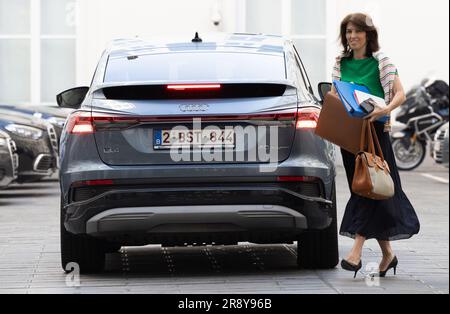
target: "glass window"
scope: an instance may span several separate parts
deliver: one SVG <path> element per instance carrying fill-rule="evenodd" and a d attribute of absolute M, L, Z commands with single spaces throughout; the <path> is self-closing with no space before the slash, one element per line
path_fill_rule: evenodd
<path fill-rule="evenodd" d="M 71 88 L 75 86 L 75 63 L 76 59 L 75 52 L 75 39 L 43 39 L 41 43 L 41 98 L 42 102 L 56 102 L 55 95 L 62 91 Z"/>
<path fill-rule="evenodd" d="M 44 35 L 71 35 L 75 34 L 76 14 L 76 1 L 72 0 L 41 0 L 41 33 Z"/>
<path fill-rule="evenodd" d="M 296 48 L 307 72 L 309 78 L 314 92 L 316 95 L 317 91 L 317 87 L 319 82 L 328 81 L 326 77 L 326 66 L 325 62 L 326 58 L 326 41 L 322 39 L 298 39 L 294 40 Z"/>
<path fill-rule="evenodd" d="M 30 40 L 26 39 L 0 39 L 0 58 L 1 62 L 0 71 L 0 103 L 25 103 L 30 101 L 30 49 Z"/>
<path fill-rule="evenodd" d="M 30 0 L 0 0 L 0 35 L 21 35 L 30 33 Z"/>
<path fill-rule="evenodd" d="M 298 64 L 295 57 L 293 49 L 289 49 L 286 54 L 287 63 L 290 65 L 287 67 L 287 71 L 288 79 L 293 81 L 297 90 L 297 94 L 300 101 L 304 101 L 308 99 L 307 96 L 308 92 L 307 91 L 306 85 L 301 72 Z"/>
<path fill-rule="evenodd" d="M 283 80 L 286 78 L 284 58 L 282 54 L 273 55 L 265 54 L 241 53 L 197 53 L 177 53 L 144 55 L 137 58 L 129 60 L 125 57 L 111 58 L 108 62 L 105 78 L 105 82 L 139 81 L 172 82 L 184 82 L 209 81 L 213 82 L 220 81 L 247 80 Z"/>
<path fill-rule="evenodd" d="M 315 34 L 324 35 L 326 32 L 326 19 L 325 21 L 326 5 L 325 0 L 292 0 L 292 33 L 299 35 L 308 35 Z"/>
<path fill-rule="evenodd" d="M 247 0 L 246 5 L 246 31 L 250 33 L 262 33 L 269 34 L 280 35 L 282 31 L 282 22 L 281 24 L 282 13 L 281 0 Z"/>

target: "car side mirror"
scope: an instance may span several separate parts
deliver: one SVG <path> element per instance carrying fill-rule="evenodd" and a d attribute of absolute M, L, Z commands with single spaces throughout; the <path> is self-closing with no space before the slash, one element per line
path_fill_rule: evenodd
<path fill-rule="evenodd" d="M 320 82 L 318 85 L 318 92 L 322 103 L 327 93 L 331 91 L 332 87 L 332 83 L 326 82 Z"/>
<path fill-rule="evenodd" d="M 56 96 L 56 99 L 59 107 L 77 109 L 80 107 L 86 95 L 89 90 L 89 87 L 77 87 L 62 92 Z"/>

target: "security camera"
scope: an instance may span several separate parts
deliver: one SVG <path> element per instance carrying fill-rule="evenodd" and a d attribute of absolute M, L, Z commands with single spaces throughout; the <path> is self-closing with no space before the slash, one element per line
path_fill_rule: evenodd
<path fill-rule="evenodd" d="M 213 12 L 211 19 L 213 23 L 215 26 L 219 26 L 222 18 L 219 12 L 217 10 L 214 14 Z"/>
<path fill-rule="evenodd" d="M 211 8 L 211 19 L 214 25 L 215 26 L 219 26 L 222 20 L 220 5 L 219 1 L 215 1 Z"/>

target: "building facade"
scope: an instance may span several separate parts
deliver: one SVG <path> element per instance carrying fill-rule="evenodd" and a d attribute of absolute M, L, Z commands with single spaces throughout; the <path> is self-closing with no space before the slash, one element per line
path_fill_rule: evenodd
<path fill-rule="evenodd" d="M 78 85 L 89 85 L 96 63 L 106 44 L 112 39 L 138 36 L 144 38 L 165 37 L 175 35 L 190 39 L 196 31 L 206 34 L 212 32 L 243 32 L 276 34 L 292 37 L 315 86 L 319 81 L 329 81 L 334 58 L 339 52 L 338 32 L 340 20 L 349 12 L 365 12 L 371 14 L 379 29 L 382 49 L 388 53 L 397 65 L 406 89 L 418 83 L 425 77 L 431 76 L 448 81 L 448 60 L 449 4 L 447 0 L 412 1 L 369 0 L 144 0 L 0 0 L 0 103 L 25 104 L 54 104 L 57 92 Z"/>

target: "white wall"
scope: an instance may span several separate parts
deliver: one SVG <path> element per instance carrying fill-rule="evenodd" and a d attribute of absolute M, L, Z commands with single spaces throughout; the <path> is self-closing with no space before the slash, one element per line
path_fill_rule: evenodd
<path fill-rule="evenodd" d="M 244 0 L 79 0 L 77 56 L 77 83 L 85 85 L 89 83 L 97 61 L 107 42 L 115 38 L 139 36 L 147 38 L 178 34 L 191 38 L 196 30 L 201 33 L 219 31 L 231 32 L 238 31 L 245 31 L 245 17 L 252 13 L 245 11 Z M 391 57 L 398 67 L 402 81 L 406 89 L 418 83 L 426 76 L 433 75 L 449 82 L 449 0 L 327 0 L 327 43 L 326 60 L 328 72 L 326 80 L 330 79 L 334 57 L 341 51 L 337 41 L 340 21 L 350 12 L 365 12 L 371 14 L 379 30 L 382 49 Z M 211 22 L 212 8 L 217 4 L 222 12 L 222 24 L 216 28 Z M 258 16 L 263 22 L 271 16 Z"/>
<path fill-rule="evenodd" d="M 194 37 L 195 31 L 202 33 L 220 31 L 233 32 L 237 23 L 235 19 L 236 15 L 234 0 L 194 0 L 190 1 L 184 0 L 79 0 L 78 23 L 77 62 L 77 85 L 88 85 L 100 55 L 110 40 L 118 38 L 126 38 L 138 36 L 144 38 L 149 38 L 173 35 L 182 35 L 189 39 Z M 211 18 L 213 10 L 216 5 L 222 14 L 222 21 L 218 27 L 213 25 Z"/>
<path fill-rule="evenodd" d="M 373 18 L 374 24 L 378 27 L 381 47 L 391 58 L 398 68 L 405 89 L 409 89 L 413 85 L 418 84 L 425 77 L 432 75 L 449 82 L 449 0 L 411 0 L 407 1 L 401 0 L 329 0 L 329 14 L 328 55 L 332 56 L 337 54 L 341 49 L 336 41 L 339 31 L 340 22 L 348 13 L 359 12 L 369 13 Z M 332 60 L 328 58 L 329 78 L 331 75 Z"/>

